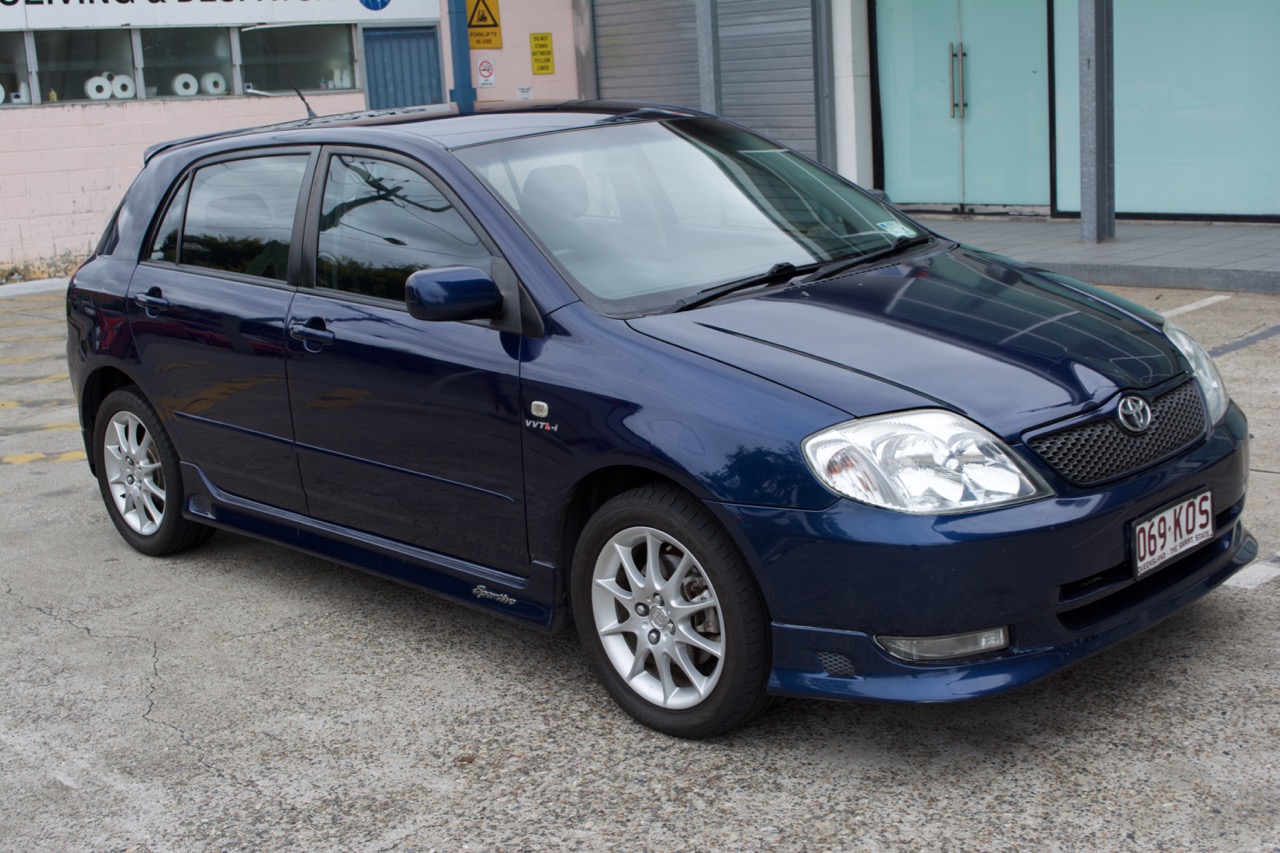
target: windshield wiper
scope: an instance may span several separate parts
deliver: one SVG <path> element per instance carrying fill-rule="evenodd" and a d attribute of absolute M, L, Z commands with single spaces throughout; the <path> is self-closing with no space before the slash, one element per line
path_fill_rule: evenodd
<path fill-rule="evenodd" d="M 910 248 L 930 242 L 933 238 L 931 234 L 925 233 L 910 237 L 902 236 L 895 239 L 891 244 L 880 249 L 837 260 L 819 268 L 813 275 L 806 279 L 806 283 L 830 277 L 849 269 L 882 260 L 905 251 Z"/>
<path fill-rule="evenodd" d="M 729 294 L 759 286 L 787 282 L 802 272 L 814 269 L 817 265 L 809 264 L 798 267 L 790 262 L 781 262 L 770 268 L 768 272 L 704 289 L 690 296 L 677 301 L 664 313 L 673 313 L 697 307 Z"/>

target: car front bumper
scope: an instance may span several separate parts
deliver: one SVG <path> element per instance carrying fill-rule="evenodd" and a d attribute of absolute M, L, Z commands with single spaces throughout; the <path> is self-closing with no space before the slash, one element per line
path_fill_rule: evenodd
<path fill-rule="evenodd" d="M 1209 592 L 1257 556 L 1257 544 L 1241 521 L 1248 473 L 1247 423 L 1234 405 L 1225 420 L 1194 448 L 1151 469 L 1090 491 L 1060 487 L 1054 498 L 979 513 L 911 517 L 842 500 L 819 512 L 716 504 L 752 559 L 773 621 L 773 666 L 769 688 L 775 694 L 877 701 L 939 702 L 975 698 L 1025 685 L 1143 631 Z M 1214 495 L 1214 538 L 1135 581 L 1132 570 L 1131 524 L 1174 501 L 1207 489 Z M 1009 632 L 1009 647 L 966 660 L 912 664 L 889 655 L 874 639 L 877 635 L 931 637 L 1005 627 Z"/>

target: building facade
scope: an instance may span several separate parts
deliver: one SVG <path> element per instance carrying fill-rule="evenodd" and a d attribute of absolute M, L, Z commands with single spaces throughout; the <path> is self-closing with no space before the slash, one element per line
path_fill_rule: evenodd
<path fill-rule="evenodd" d="M 4 224 L 0 231 L 0 277 L 62 272 L 89 253 L 115 206 L 140 168 L 146 147 L 173 138 L 304 118 L 307 111 L 294 89 L 320 114 L 444 102 L 451 86 L 447 19 L 438 0 L 234 0 L 0 0 L 0 196 L 4 204 Z M 485 9 L 494 12 L 499 38 L 471 54 L 480 99 L 575 98 L 578 92 L 570 0 L 526 2 L 483 0 Z"/>
<path fill-rule="evenodd" d="M 658 101 L 723 113 L 805 152 L 864 185 L 882 188 L 900 205 L 919 210 L 1071 216 L 1080 212 L 1079 0 L 466 0 L 474 37 L 470 65 L 479 100 L 622 98 Z M 86 254 L 137 169 L 145 146 L 176 137 L 304 117 L 296 87 L 319 114 L 446 101 L 452 85 L 447 14 L 432 0 L 0 0 L 0 187 L 5 205 L 0 264 L 55 269 Z M 1280 221 L 1280 86 L 1280 55 L 1268 43 L 1280 29 L 1280 4 L 1274 0 L 1114 0 L 1116 209 L 1122 216 Z"/>
<path fill-rule="evenodd" d="M 638 3 L 621 0 L 579 0 L 575 8 L 592 36 L 584 92 L 606 96 L 637 96 L 711 109 L 767 131 L 862 183 L 884 189 L 903 206 L 951 212 L 1027 212 L 1069 216 L 1080 212 L 1079 0 L 666 0 Z M 1117 212 L 1138 217 L 1280 220 L 1280 159 L 1273 154 L 1280 129 L 1280 54 L 1267 44 L 1280 29 L 1280 4 L 1272 0 L 1114 0 L 1114 109 Z"/>

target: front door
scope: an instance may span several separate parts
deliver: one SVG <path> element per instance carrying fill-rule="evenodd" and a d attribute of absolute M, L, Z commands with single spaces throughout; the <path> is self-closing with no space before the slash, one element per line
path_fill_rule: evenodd
<path fill-rule="evenodd" d="M 315 249 L 315 286 L 302 288 L 292 302 L 286 325 L 289 338 L 288 383 L 299 467 L 312 517 L 517 574 L 528 575 L 519 394 L 519 336 L 477 323 L 418 321 L 409 315 L 403 298 L 408 274 L 424 267 L 463 265 L 489 270 L 492 253 L 458 209 L 457 202 L 415 165 L 389 154 L 366 155 L 353 150 L 332 152 L 320 169 L 322 205 L 310 223 L 306 242 Z"/>
<path fill-rule="evenodd" d="M 875 10 L 885 189 L 895 203 L 933 205 L 965 210 L 978 206 L 1041 206 L 1050 204 L 1048 14 L 1045 0 L 877 0 Z"/>

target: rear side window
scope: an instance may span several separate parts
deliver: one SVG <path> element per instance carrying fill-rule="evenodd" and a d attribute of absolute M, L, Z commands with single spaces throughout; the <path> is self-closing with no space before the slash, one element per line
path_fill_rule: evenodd
<path fill-rule="evenodd" d="M 278 280 L 287 281 L 289 250 L 296 207 L 309 159 L 308 155 L 280 155 L 221 162 L 200 168 L 174 198 L 152 245 L 151 259 Z"/>
<path fill-rule="evenodd" d="M 317 285 L 346 292 L 403 301 L 407 276 L 417 270 L 436 266 L 465 265 L 489 271 L 491 258 L 488 249 L 447 197 L 424 176 L 401 165 L 374 158 L 338 154 L 331 158 L 325 185 L 317 248 Z"/>

